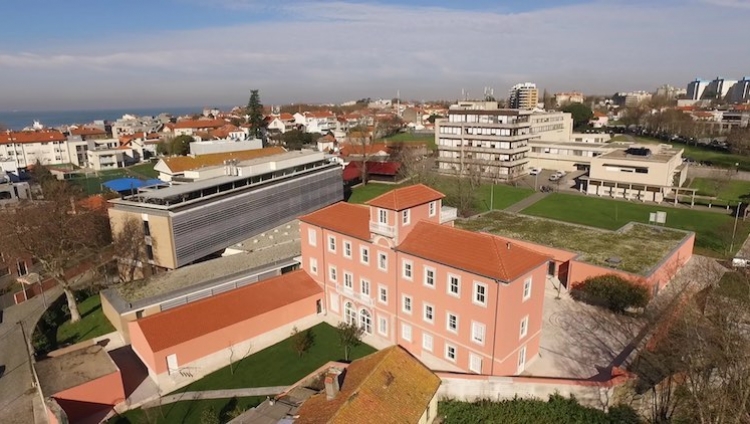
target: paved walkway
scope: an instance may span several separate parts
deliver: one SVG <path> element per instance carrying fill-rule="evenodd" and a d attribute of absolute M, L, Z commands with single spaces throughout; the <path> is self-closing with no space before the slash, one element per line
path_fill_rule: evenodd
<path fill-rule="evenodd" d="M 504 209 L 506 212 L 517 213 L 521 212 L 524 209 L 545 198 L 549 193 L 537 192 L 532 195 Z"/>
<path fill-rule="evenodd" d="M 156 400 L 145 403 L 142 408 L 150 408 L 182 401 L 190 401 L 204 399 L 222 399 L 236 397 L 265 396 L 277 395 L 288 390 L 289 386 L 275 386 L 273 387 L 250 388 L 204 391 L 177 393 L 179 394 L 168 395 Z"/>

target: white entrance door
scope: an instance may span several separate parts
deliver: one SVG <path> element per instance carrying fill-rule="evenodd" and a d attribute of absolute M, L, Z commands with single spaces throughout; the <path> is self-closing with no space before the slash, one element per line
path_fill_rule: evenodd
<path fill-rule="evenodd" d="M 168 370 L 169 374 L 173 374 L 178 372 L 179 368 L 176 354 L 168 355 L 166 359 L 167 361 Z"/>
<path fill-rule="evenodd" d="M 526 346 L 525 346 L 520 349 L 518 357 L 517 370 L 517 374 L 521 374 L 524 370 L 525 369 L 526 353 Z"/>

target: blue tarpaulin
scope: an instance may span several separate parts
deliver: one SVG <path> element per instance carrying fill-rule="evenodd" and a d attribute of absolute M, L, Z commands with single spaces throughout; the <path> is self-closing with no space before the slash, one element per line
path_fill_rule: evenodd
<path fill-rule="evenodd" d="M 139 179 L 133 178 L 120 178 L 105 182 L 103 185 L 109 189 L 118 192 L 126 192 L 133 191 L 139 188 L 143 187 L 158 184 L 163 182 L 157 179 L 153 179 L 145 181 Z"/>

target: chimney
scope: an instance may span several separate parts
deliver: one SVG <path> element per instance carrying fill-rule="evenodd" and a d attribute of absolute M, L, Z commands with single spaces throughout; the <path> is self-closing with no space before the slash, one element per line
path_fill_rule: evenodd
<path fill-rule="evenodd" d="M 325 379 L 325 387 L 326 399 L 330 401 L 334 399 L 338 395 L 340 388 L 339 377 L 340 379 L 340 372 L 332 370 L 326 374 Z"/>
<path fill-rule="evenodd" d="M 511 244 L 512 243 L 508 242 L 506 244 L 507 249 L 510 250 L 511 248 Z"/>

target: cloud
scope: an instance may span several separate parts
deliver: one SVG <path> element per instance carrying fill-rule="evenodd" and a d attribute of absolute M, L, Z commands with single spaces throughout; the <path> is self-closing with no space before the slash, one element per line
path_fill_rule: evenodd
<path fill-rule="evenodd" d="M 705 3 L 709 5 L 726 7 L 735 8 L 746 9 L 750 9 L 750 0 L 701 0 Z"/>
<path fill-rule="evenodd" d="M 736 45 L 726 40 L 743 39 L 748 12 L 726 13 L 724 9 L 701 3 L 682 4 L 605 1 L 544 9 L 521 13 L 469 11 L 432 7 L 416 7 L 357 2 L 291 2 L 277 7 L 266 1 L 220 0 L 213 5 L 256 16 L 251 6 L 276 7 L 277 15 L 268 21 L 203 29 L 120 35 L 108 40 L 58 46 L 51 52 L 42 47 L 30 52 L 14 52 L 0 45 L 0 72 L 8 83 L 0 102 L 0 108 L 16 109 L 35 106 L 34 92 L 45 102 L 69 107 L 85 107 L 109 99 L 110 104 L 146 105 L 157 100 L 163 104 L 177 102 L 198 105 L 244 103 L 250 88 L 260 88 L 265 102 L 312 101 L 324 102 L 366 97 L 391 97 L 398 89 L 405 98 L 456 98 L 463 88 L 478 94 L 488 84 L 503 94 L 513 83 L 530 80 L 552 90 L 578 89 L 604 93 L 632 89 L 652 89 L 663 82 L 681 85 L 698 75 L 742 76 L 750 70 L 750 57 L 738 55 Z"/>

